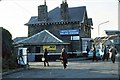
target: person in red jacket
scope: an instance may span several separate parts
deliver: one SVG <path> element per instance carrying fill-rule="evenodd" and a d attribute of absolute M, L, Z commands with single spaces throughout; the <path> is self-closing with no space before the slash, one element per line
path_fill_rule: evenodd
<path fill-rule="evenodd" d="M 61 54 L 60 58 L 64 68 L 64 70 L 67 66 L 67 51 L 66 53 L 65 48 L 63 48 Z"/>

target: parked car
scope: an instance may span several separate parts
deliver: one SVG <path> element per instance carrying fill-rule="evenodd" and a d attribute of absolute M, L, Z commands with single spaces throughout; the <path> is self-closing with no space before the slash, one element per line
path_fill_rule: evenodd
<path fill-rule="evenodd" d="M 101 49 L 96 49 L 96 56 L 98 59 L 102 59 L 102 57 L 104 53 Z M 93 57 L 93 51 L 91 49 L 88 54 L 88 59 L 92 59 Z"/>

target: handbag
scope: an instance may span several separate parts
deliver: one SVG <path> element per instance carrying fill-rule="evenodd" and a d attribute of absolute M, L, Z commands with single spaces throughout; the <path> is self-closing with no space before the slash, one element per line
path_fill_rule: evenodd
<path fill-rule="evenodd" d="M 61 60 L 61 64 L 65 63 L 63 62 L 65 61 Z"/>
<path fill-rule="evenodd" d="M 60 56 L 60 60 L 63 60 L 63 58 L 64 57 Z"/>
<path fill-rule="evenodd" d="M 112 52 L 109 53 L 109 58 L 113 57 L 112 56 Z"/>
<path fill-rule="evenodd" d="M 45 61 L 45 59 L 46 58 L 42 57 L 42 61 Z"/>

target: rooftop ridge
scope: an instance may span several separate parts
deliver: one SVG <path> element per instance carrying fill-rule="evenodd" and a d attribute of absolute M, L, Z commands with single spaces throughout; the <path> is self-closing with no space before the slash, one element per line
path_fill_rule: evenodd
<path fill-rule="evenodd" d="M 16 42 L 13 44 L 17 44 L 30 39 L 33 38 L 38 35 L 44 32 L 48 33 L 48 34 L 57 40 L 62 43 L 63 41 L 59 39 L 47 30 L 44 30 L 36 34 L 34 34 L 34 35 L 22 40 Z"/>

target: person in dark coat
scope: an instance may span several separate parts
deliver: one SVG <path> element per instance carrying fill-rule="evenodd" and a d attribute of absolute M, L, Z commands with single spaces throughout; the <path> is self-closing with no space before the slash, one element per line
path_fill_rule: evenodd
<path fill-rule="evenodd" d="M 117 51 L 115 47 L 112 47 L 110 51 L 111 53 L 111 60 L 114 64 L 115 62 L 115 57 L 117 53 Z"/>
<path fill-rule="evenodd" d="M 95 59 L 97 63 L 98 60 L 96 56 L 96 49 L 94 44 L 93 46 L 93 56 L 92 61 L 94 62 Z"/>
<path fill-rule="evenodd" d="M 108 62 L 109 56 L 109 47 L 107 45 L 106 52 L 106 59 Z"/>
<path fill-rule="evenodd" d="M 90 50 L 88 46 L 87 46 L 86 50 L 87 52 L 87 57 Z"/>
<path fill-rule="evenodd" d="M 49 66 L 48 59 L 48 54 L 47 56 L 48 52 L 46 48 L 45 47 L 43 58 L 44 56 L 45 61 L 44 59 L 44 65 L 45 67 L 47 62 L 47 66 Z"/>
<path fill-rule="evenodd" d="M 65 48 L 63 48 L 61 54 L 60 58 L 64 68 L 64 70 L 67 66 L 67 51 L 66 53 Z"/>
<path fill-rule="evenodd" d="M 107 62 L 109 58 L 109 47 L 107 46 L 105 46 L 103 58 L 103 61 L 106 59 Z"/>
<path fill-rule="evenodd" d="M 105 60 L 107 55 L 106 51 L 106 47 L 105 45 L 103 49 L 104 49 L 103 59 L 102 57 L 103 61 Z"/>

